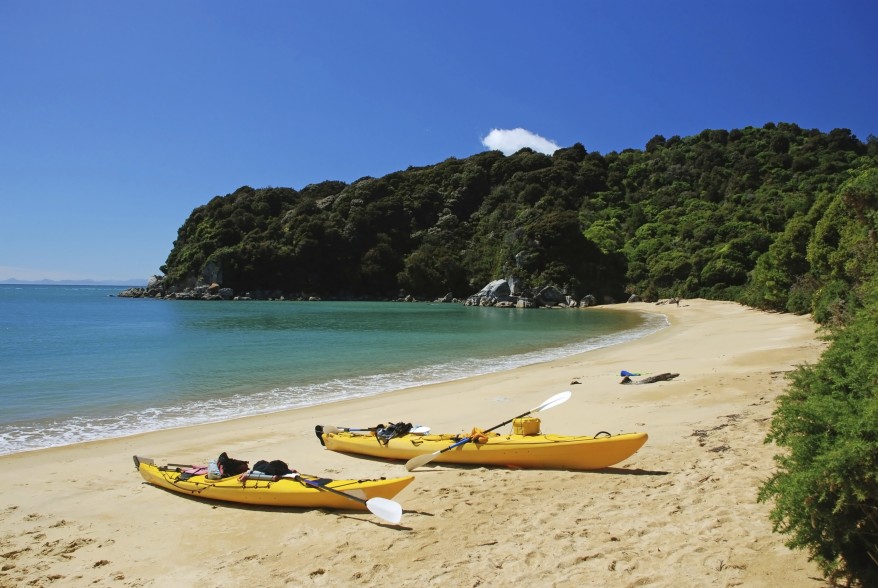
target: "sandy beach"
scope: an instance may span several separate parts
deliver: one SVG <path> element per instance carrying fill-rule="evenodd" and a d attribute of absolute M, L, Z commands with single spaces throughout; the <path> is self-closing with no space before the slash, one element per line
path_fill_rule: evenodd
<path fill-rule="evenodd" d="M 808 317 L 760 312 L 732 303 L 685 299 L 679 306 L 635 303 L 568 312 L 642 311 L 666 314 L 671 326 L 640 340 L 554 361 L 494 374 L 334 404 L 214 424 L 0 457 L 4 480 L 0 510 L 0 586 L 285 586 L 680 586 L 815 587 L 827 585 L 805 553 L 789 551 L 768 522 L 769 505 L 756 503 L 757 489 L 773 467 L 774 446 L 763 444 L 776 398 L 788 385 L 784 375 L 798 364 L 817 361 L 824 345 Z M 610 469 L 584 472 L 431 465 L 415 471 L 416 480 L 395 498 L 405 508 L 401 524 L 390 525 L 368 512 L 235 507 L 191 499 L 144 484 L 131 459 L 134 454 L 155 458 L 157 462 L 205 463 L 222 452 L 247 461 L 282 459 L 298 471 L 340 478 L 398 477 L 406 473 L 402 463 L 355 458 L 322 449 L 313 432 L 315 424 L 357 427 L 402 421 L 429 425 L 434 432 L 456 433 L 491 427 L 536 406 L 563 389 L 574 393 L 567 403 L 539 414 L 544 432 L 577 435 L 645 431 L 650 440 L 635 456 Z M 680 373 L 676 379 L 641 385 L 620 385 L 620 370 L 649 374 Z"/>

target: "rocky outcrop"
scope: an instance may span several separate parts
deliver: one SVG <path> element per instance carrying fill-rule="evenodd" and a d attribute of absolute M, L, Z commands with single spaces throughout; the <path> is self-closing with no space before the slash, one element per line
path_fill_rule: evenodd
<path fill-rule="evenodd" d="M 496 279 L 489 283 L 478 292 L 467 298 L 464 304 L 470 306 L 488 306 L 518 308 L 556 307 L 561 308 L 570 308 L 596 306 L 598 300 L 592 295 L 587 295 L 578 301 L 560 289 L 551 285 L 541 288 L 536 294 L 532 294 L 520 279 L 516 278 Z"/>
<path fill-rule="evenodd" d="M 536 303 L 541 306 L 551 307 L 563 305 L 570 305 L 571 299 L 557 288 L 553 286 L 547 286 L 539 291 L 535 298 Z"/>
<path fill-rule="evenodd" d="M 202 269 L 201 282 L 208 284 L 215 284 L 222 283 L 223 274 L 221 264 L 218 262 L 212 260 L 206 263 Z"/>
<path fill-rule="evenodd" d="M 153 275 L 148 282 L 145 288 L 136 287 L 130 288 L 118 294 L 119 297 L 134 298 L 159 298 L 171 300 L 228 300 L 239 299 L 231 288 L 224 288 L 215 282 L 199 285 L 194 288 L 188 288 L 178 291 L 165 291 L 162 277 Z"/>
<path fill-rule="evenodd" d="M 597 306 L 597 300 L 593 295 L 589 294 L 582 298 L 579 303 L 579 307 L 586 307 Z"/>
<path fill-rule="evenodd" d="M 545 286 L 534 293 L 518 278 L 511 277 L 491 281 L 478 292 L 470 296 L 464 302 L 458 299 L 450 292 L 440 298 L 434 299 L 434 303 L 462 303 L 469 306 L 490 306 L 510 308 L 571 308 L 596 306 L 598 302 L 594 296 L 589 294 L 578 301 L 562 290 L 552 285 Z M 166 288 L 162 276 L 151 276 L 145 288 L 133 287 L 121 292 L 116 296 L 130 298 L 155 298 L 171 300 L 275 300 L 320 301 L 321 297 L 305 294 L 291 295 L 276 291 L 256 291 L 237 294 L 232 288 L 222 287 L 220 282 L 200 283 L 194 287 L 174 288 Z M 416 297 L 402 293 L 395 299 L 399 301 L 417 302 Z"/>
<path fill-rule="evenodd" d="M 136 298 L 160 298 L 164 296 L 163 281 L 163 277 L 154 275 L 149 279 L 145 288 L 141 287 L 132 287 L 118 294 L 119 297 Z"/>
<path fill-rule="evenodd" d="M 515 306 L 519 297 L 512 294 L 511 279 L 498 279 L 489 283 L 478 292 L 472 295 L 466 300 L 465 305 L 472 306 Z"/>
<path fill-rule="evenodd" d="M 443 297 L 437 299 L 433 302 L 440 303 L 451 303 L 456 301 L 456 300 L 451 292 L 449 292 Z"/>

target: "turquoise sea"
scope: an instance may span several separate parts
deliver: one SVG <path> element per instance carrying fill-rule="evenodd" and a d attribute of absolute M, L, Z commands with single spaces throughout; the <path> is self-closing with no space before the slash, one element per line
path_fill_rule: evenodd
<path fill-rule="evenodd" d="M 661 316 L 599 311 L 594 310 L 506 309 L 427 303 L 246 301 L 212 302 L 117 298 L 124 287 L 0 285 L 0 455 L 301 407 L 497 371 L 579 353 L 637 338 L 667 325 Z"/>

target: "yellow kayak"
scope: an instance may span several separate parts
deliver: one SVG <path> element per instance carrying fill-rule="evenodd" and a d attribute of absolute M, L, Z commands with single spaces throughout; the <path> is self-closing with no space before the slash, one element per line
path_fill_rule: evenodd
<path fill-rule="evenodd" d="M 489 436 L 480 443 L 466 442 L 437 455 L 430 461 L 459 464 L 507 466 L 542 469 L 593 470 L 612 466 L 630 457 L 644 445 L 648 438 L 647 433 L 627 433 L 615 435 L 601 433 L 595 436 L 571 436 L 548 434 L 523 435 L 515 434 Z M 419 435 L 407 434 L 392 438 L 385 444 L 373 435 L 365 435 L 342 431 L 328 432 L 323 431 L 320 437 L 326 448 L 338 452 L 398 460 L 409 460 L 417 456 L 439 452 L 465 437 L 461 435 Z"/>
<path fill-rule="evenodd" d="M 195 496 L 207 499 L 263 506 L 370 510 L 376 512 L 369 503 L 377 499 L 391 499 L 413 481 L 414 476 L 360 480 L 329 480 L 299 473 L 270 479 L 248 479 L 240 481 L 238 475 L 213 480 L 208 478 L 204 468 L 170 465 L 158 466 L 151 459 L 135 456 L 133 462 L 145 481 L 156 486 L 186 495 Z"/>

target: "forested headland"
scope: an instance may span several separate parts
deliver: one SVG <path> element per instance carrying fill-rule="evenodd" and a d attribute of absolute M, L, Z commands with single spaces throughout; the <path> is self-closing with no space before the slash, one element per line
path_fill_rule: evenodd
<path fill-rule="evenodd" d="M 653 137 L 644 148 L 599 154 L 577 144 L 548 156 L 525 149 L 509 156 L 493 151 L 348 183 L 328 181 L 298 189 L 242 187 L 195 209 L 183 224 L 162 272 L 166 292 L 213 282 L 238 292 L 267 292 L 346 299 L 394 299 L 407 294 L 422 300 L 447 295 L 463 299 L 497 278 L 513 278 L 533 290 L 552 284 L 576 300 L 590 294 L 598 301 L 624 301 L 633 293 L 645 300 L 674 297 L 737 300 L 759 308 L 800 313 L 814 312 L 819 321 L 835 320 L 844 313 L 874 254 L 874 188 L 878 171 L 878 139 L 862 142 L 845 129 L 823 132 L 781 123 L 733 130 L 706 130 L 692 137 Z"/>

